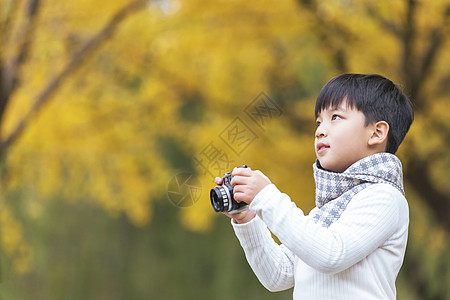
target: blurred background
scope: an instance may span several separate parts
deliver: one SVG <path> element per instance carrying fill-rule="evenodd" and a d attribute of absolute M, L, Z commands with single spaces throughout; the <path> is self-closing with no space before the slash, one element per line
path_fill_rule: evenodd
<path fill-rule="evenodd" d="M 403 163 L 406 192 L 410 207 L 410 235 L 405 261 L 397 280 L 398 300 L 450 299 L 450 151 L 450 0 L 386 0 L 375 1 L 331 0 L 233 1 L 167 0 L 141 1 L 113 0 L 0 0 L 0 299 L 292 299 L 292 290 L 272 294 L 262 287 L 248 265 L 228 219 L 212 211 L 208 190 L 214 186 L 213 178 L 244 164 L 261 170 L 306 213 L 314 206 L 314 182 L 312 177 L 315 99 L 322 86 L 332 77 L 345 72 L 382 74 L 400 85 L 415 105 L 415 121 L 398 153 Z"/>

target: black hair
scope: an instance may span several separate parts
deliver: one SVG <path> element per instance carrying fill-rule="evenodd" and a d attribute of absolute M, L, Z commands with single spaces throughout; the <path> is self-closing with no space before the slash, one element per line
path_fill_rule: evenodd
<path fill-rule="evenodd" d="M 388 123 L 389 127 L 386 152 L 394 154 L 403 140 L 410 127 L 414 117 L 412 105 L 408 97 L 403 93 L 399 87 L 390 80 L 382 76 L 374 74 L 370 75 L 362 74 L 342 74 L 330 80 L 321 90 L 317 98 L 315 109 L 315 117 L 317 118 L 320 112 L 324 109 L 332 108 L 336 110 L 345 100 L 350 109 L 355 108 L 363 113 L 366 119 L 366 125 L 380 121 L 384 121 Z"/>

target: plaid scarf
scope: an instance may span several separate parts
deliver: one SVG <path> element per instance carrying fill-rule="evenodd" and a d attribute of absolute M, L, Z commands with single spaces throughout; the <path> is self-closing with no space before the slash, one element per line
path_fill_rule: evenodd
<path fill-rule="evenodd" d="M 342 173 L 337 173 L 326 170 L 321 167 L 318 159 L 313 166 L 316 185 L 316 205 L 318 210 L 313 219 L 316 223 L 318 223 L 325 227 L 329 227 L 333 223 L 338 220 L 352 198 L 359 192 L 370 185 L 376 183 L 383 183 L 392 185 L 396 188 L 404 195 L 403 184 L 402 166 L 400 161 L 395 155 L 387 153 L 378 153 L 362 159 L 352 165 Z"/>

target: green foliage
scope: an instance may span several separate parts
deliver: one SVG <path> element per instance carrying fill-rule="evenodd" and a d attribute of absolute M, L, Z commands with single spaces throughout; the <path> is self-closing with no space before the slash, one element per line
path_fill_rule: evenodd
<path fill-rule="evenodd" d="M 188 231 L 181 227 L 177 218 L 178 208 L 165 201 L 156 203 L 154 220 L 150 224 L 141 228 L 132 225 L 122 216 L 114 220 L 97 207 L 87 203 L 77 203 L 71 204 L 55 199 L 48 207 L 40 220 L 23 220 L 29 242 L 35 251 L 34 270 L 26 276 L 15 276 L 10 264 L 3 264 L 3 280 L 0 294 L 2 299 L 87 299 L 209 299 L 290 299 L 292 291 L 272 294 L 264 289 L 250 270 L 228 220 L 223 219 L 213 224 L 213 228 L 206 235 Z M 24 205 L 18 198 L 15 206 Z"/>

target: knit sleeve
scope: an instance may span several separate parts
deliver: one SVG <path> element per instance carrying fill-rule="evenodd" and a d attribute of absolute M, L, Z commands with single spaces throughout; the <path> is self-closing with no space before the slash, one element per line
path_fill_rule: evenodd
<path fill-rule="evenodd" d="M 248 262 L 257 277 L 264 287 L 271 291 L 279 291 L 294 287 L 294 254 L 283 245 L 278 245 L 273 239 L 270 232 L 258 216 L 257 216 L 249 222 L 244 224 L 238 224 L 232 223 L 235 233 L 238 238 L 245 253 Z"/>
<path fill-rule="evenodd" d="M 255 198 L 250 206 L 284 245 L 304 262 L 313 268 L 323 273 L 332 274 L 342 271 L 355 264 L 383 245 L 386 240 L 397 230 L 399 220 L 405 220 L 404 213 L 408 214 L 407 209 L 401 209 L 406 201 L 398 190 L 386 184 L 375 184 L 363 190 L 353 197 L 340 219 L 327 228 L 315 223 L 311 217 L 307 216 L 292 202 L 288 196 L 280 192 L 272 183 L 262 190 Z"/>

